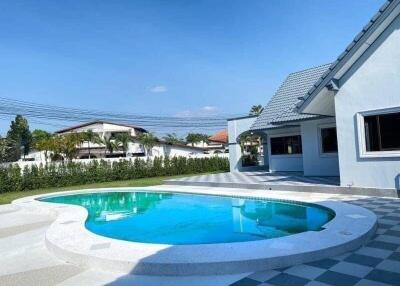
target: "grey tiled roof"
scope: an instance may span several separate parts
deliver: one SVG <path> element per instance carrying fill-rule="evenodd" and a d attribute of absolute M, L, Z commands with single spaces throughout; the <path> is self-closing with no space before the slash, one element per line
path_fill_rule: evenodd
<path fill-rule="evenodd" d="M 313 93 L 317 91 L 333 78 L 337 70 L 347 62 L 348 58 L 347 56 L 357 50 L 362 43 L 365 39 L 364 35 L 371 31 L 369 30 L 375 29 L 377 25 L 383 21 L 384 15 L 388 16 L 389 7 L 392 9 L 400 3 L 400 0 L 387 0 L 380 8 L 378 11 L 355 37 L 352 41 L 346 48 L 338 57 L 335 62 L 333 62 L 322 76 L 310 88 L 304 97 L 303 101 L 299 101 L 296 107 L 299 108 L 302 106 L 306 99 L 310 97 Z"/>
<path fill-rule="evenodd" d="M 251 130 L 257 130 L 276 127 L 277 123 L 313 118 L 318 116 L 305 114 L 299 114 L 295 109 L 296 105 L 299 101 L 299 97 L 305 96 L 307 92 L 312 86 L 328 69 L 331 64 L 327 64 L 305 70 L 289 74 L 289 75 L 269 102 L 262 113 L 257 119 L 251 128 Z"/>

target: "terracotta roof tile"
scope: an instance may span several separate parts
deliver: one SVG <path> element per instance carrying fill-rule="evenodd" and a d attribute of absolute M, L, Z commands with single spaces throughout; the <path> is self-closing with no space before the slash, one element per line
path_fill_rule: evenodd
<path fill-rule="evenodd" d="M 207 139 L 209 139 L 209 141 L 211 141 L 225 143 L 229 142 L 228 141 L 228 134 L 227 130 L 223 130 L 219 131 L 215 134 Z"/>

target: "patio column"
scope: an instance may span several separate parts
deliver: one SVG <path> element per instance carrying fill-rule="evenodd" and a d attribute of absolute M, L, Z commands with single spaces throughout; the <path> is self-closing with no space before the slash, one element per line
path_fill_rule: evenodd
<path fill-rule="evenodd" d="M 229 143 L 229 155 L 230 171 L 240 171 L 241 167 L 242 167 L 241 160 L 242 154 L 240 144 L 236 143 Z"/>
<path fill-rule="evenodd" d="M 240 145 L 238 141 L 239 136 L 243 133 L 249 131 L 256 118 L 255 116 L 246 116 L 244 117 L 235 118 L 231 119 L 228 119 L 228 137 L 229 151 L 230 171 L 240 171 L 242 168 L 242 153 Z"/>
<path fill-rule="evenodd" d="M 262 136 L 263 155 L 263 161 L 264 159 L 263 166 L 266 167 L 264 168 L 269 170 L 269 160 L 268 143 L 268 138 L 266 134 Z"/>

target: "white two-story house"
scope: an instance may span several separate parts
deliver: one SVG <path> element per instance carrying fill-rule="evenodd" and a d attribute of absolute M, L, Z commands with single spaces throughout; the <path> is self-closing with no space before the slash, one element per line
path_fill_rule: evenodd
<path fill-rule="evenodd" d="M 102 139 L 114 139 L 118 137 L 118 134 L 126 133 L 132 138 L 136 138 L 142 134 L 148 132 L 144 129 L 136 126 L 123 123 L 117 123 L 99 120 L 97 121 L 89 122 L 59 130 L 54 133 L 61 135 L 72 133 L 82 133 L 90 130 L 97 134 Z M 93 158 L 116 157 L 121 157 L 126 155 L 121 148 L 117 148 L 112 154 L 107 150 L 105 145 L 99 142 L 83 142 L 79 147 L 78 158 L 85 159 L 89 157 L 89 147 L 90 149 L 90 157 Z M 144 149 L 139 143 L 134 141 L 128 143 L 127 156 L 144 156 Z"/>

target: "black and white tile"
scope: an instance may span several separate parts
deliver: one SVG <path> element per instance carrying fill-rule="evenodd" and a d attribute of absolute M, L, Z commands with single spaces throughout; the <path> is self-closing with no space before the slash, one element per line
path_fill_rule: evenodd
<path fill-rule="evenodd" d="M 230 285 L 239 286 L 300 286 L 304 285 L 311 286 L 325 286 L 329 285 L 338 286 L 384 286 L 395 285 L 400 286 L 400 199 L 371 197 L 358 199 L 350 196 L 344 196 L 340 198 L 344 201 L 364 207 L 374 212 L 378 217 L 378 228 L 374 237 L 364 246 L 352 252 L 331 258 L 281 269 L 277 269 L 254 273 Z M 336 196 L 331 199 L 337 199 Z"/>

